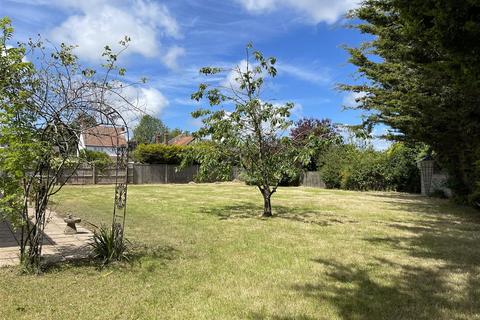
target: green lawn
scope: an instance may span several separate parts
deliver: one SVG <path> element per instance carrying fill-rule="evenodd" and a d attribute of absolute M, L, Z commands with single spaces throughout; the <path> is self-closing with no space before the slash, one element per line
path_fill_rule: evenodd
<path fill-rule="evenodd" d="M 365 193 L 304 188 L 282 188 L 273 198 L 275 217 L 270 219 L 258 218 L 262 202 L 259 192 L 254 188 L 236 184 L 130 186 L 126 235 L 137 245 L 145 245 L 142 255 L 130 265 L 112 267 L 100 271 L 91 265 L 73 265 L 54 268 L 40 277 L 20 275 L 13 268 L 0 270 L 0 318 L 9 319 L 431 319 L 480 319 L 480 218 L 475 211 L 450 204 L 446 201 L 398 193 Z M 87 187 L 67 187 L 56 198 L 55 211 L 72 212 L 95 224 L 110 222 L 113 189 L 110 185 Z"/>

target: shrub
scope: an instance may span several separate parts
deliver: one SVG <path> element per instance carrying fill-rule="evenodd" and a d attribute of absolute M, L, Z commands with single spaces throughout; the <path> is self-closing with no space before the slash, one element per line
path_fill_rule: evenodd
<path fill-rule="evenodd" d="M 96 151 L 84 149 L 85 150 L 81 150 L 80 155 L 80 159 L 81 159 L 91 165 L 95 165 L 96 169 L 103 170 L 110 166 L 114 164 L 113 160 L 112 159 L 107 153 L 99 151 Z"/>
<path fill-rule="evenodd" d="M 155 144 L 143 144 L 138 146 L 134 152 L 134 158 L 137 162 L 149 164 L 180 164 L 182 161 L 186 151 L 188 147 L 182 146 L 173 145 Z"/>
<path fill-rule="evenodd" d="M 109 228 L 103 226 L 97 231 L 95 231 L 93 236 L 91 245 L 94 258 L 100 260 L 103 265 L 105 265 L 114 261 L 128 260 L 126 240 L 123 236 L 123 230 L 120 224 L 116 224 Z"/>
<path fill-rule="evenodd" d="M 232 157 L 224 152 L 226 151 L 219 147 L 217 143 L 212 141 L 200 141 L 188 148 L 184 154 L 182 166 L 195 165 L 200 165 L 198 173 L 195 178 L 195 182 L 203 183 L 204 182 L 229 181 L 233 179 L 233 168 L 230 159 Z"/>
<path fill-rule="evenodd" d="M 359 150 L 355 155 L 350 164 L 349 162 L 342 171 L 341 180 L 341 188 L 349 190 L 358 190 L 362 191 L 373 190 L 386 190 L 391 189 L 386 180 L 386 163 L 384 155 L 382 153 L 371 150 Z"/>
<path fill-rule="evenodd" d="M 359 148 L 352 145 L 347 145 L 333 146 L 323 154 L 319 161 L 323 164 L 320 171 L 323 180 L 328 188 L 338 188 L 350 190 L 392 190 L 406 192 L 420 192 L 420 174 L 416 164 L 416 159 L 421 148 L 416 146 L 412 147 L 406 145 L 402 143 L 397 143 L 385 151 L 376 151 L 370 148 Z"/>
<path fill-rule="evenodd" d="M 475 169 L 474 174 L 475 174 L 477 178 L 476 182 L 477 181 L 473 191 L 468 197 L 468 203 L 472 206 L 478 209 L 480 209 L 480 160 L 475 163 Z"/>
<path fill-rule="evenodd" d="M 327 188 L 342 188 L 342 176 L 348 173 L 348 165 L 354 161 L 356 149 L 351 145 L 340 145 L 338 146 L 332 146 L 325 152 L 320 156 L 319 163 L 323 163 L 320 169 L 321 176 Z"/>
<path fill-rule="evenodd" d="M 295 172 L 289 175 L 287 174 L 285 174 L 279 184 L 281 186 L 298 186 L 300 185 L 301 175 L 301 170 L 299 169 L 297 170 L 295 170 Z"/>
<path fill-rule="evenodd" d="M 391 189 L 402 192 L 420 193 L 421 185 L 420 171 L 417 165 L 417 161 L 420 155 L 422 154 L 424 147 L 423 145 L 409 145 L 402 143 L 395 143 L 386 151 L 387 159 L 387 166 L 386 171 L 388 183 L 391 187 Z"/>

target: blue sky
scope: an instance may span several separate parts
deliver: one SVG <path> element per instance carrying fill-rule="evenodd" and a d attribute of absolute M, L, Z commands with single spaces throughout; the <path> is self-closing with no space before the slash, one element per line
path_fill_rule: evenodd
<path fill-rule="evenodd" d="M 291 101 L 296 104 L 294 118 L 304 117 L 329 118 L 338 123 L 355 124 L 360 123 L 360 113 L 353 111 L 343 111 L 343 106 L 354 104 L 354 95 L 336 91 L 336 84 L 355 81 L 355 69 L 347 63 L 348 56 L 341 45 L 358 45 L 364 38 L 358 31 L 346 28 L 343 16 L 346 11 L 355 7 L 356 0 L 149 0 L 0 0 L 0 16 L 10 16 L 16 30 L 16 40 L 23 41 L 38 33 L 55 43 L 65 42 L 78 45 L 77 54 L 85 64 L 98 65 L 102 49 L 105 44 L 115 44 L 125 35 L 129 35 L 132 39 L 130 48 L 120 61 L 127 69 L 128 80 L 134 81 L 144 76 L 150 81 L 135 94 L 152 114 L 162 119 L 168 126 L 193 131 L 198 127 L 198 122 L 191 119 L 190 112 L 198 106 L 189 99 L 202 79 L 198 74 L 198 68 L 207 65 L 232 66 L 243 60 L 246 43 L 250 42 L 267 56 L 276 56 L 278 61 L 278 76 L 269 88 L 268 97 L 280 102 Z"/>

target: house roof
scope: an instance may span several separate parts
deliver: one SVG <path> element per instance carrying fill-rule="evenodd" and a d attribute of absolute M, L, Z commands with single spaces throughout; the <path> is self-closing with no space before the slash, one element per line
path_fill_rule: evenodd
<path fill-rule="evenodd" d="M 168 145 L 176 145 L 183 146 L 188 145 L 192 142 L 193 142 L 195 138 L 193 136 L 181 134 L 173 138 L 168 141 Z"/>
<path fill-rule="evenodd" d="M 107 126 L 98 126 L 91 128 L 87 129 L 82 133 L 84 140 L 85 147 L 86 146 L 110 147 L 123 146 L 127 145 L 124 129 Z"/>

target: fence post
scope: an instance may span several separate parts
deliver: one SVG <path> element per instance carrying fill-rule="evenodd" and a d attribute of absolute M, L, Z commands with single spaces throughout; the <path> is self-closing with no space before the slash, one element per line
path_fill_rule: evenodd
<path fill-rule="evenodd" d="M 92 181 L 94 185 L 97 183 L 96 174 L 96 169 L 95 164 L 92 164 Z"/>
<path fill-rule="evenodd" d="M 168 184 L 168 164 L 163 165 L 165 166 L 165 184 Z"/>

